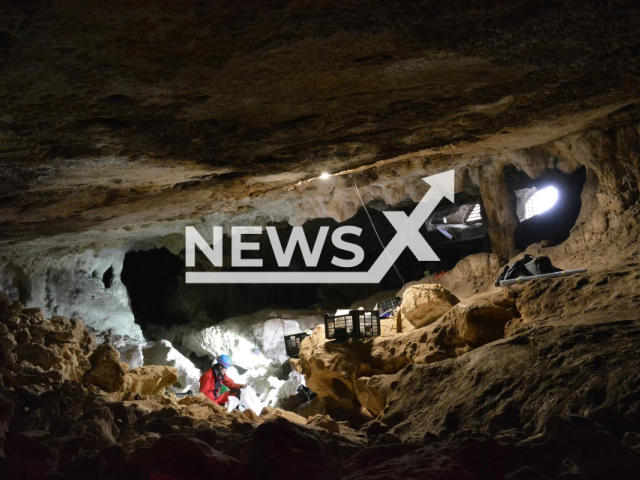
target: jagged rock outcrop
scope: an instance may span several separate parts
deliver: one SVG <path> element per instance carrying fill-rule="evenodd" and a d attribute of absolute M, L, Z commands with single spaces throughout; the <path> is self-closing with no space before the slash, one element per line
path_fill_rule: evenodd
<path fill-rule="evenodd" d="M 22 343 L 5 342 L 2 350 L 0 376 L 0 476 L 9 480 L 42 479 L 51 475 L 66 478 L 87 478 L 100 472 L 101 478 L 112 479 L 184 478 L 185 472 L 192 478 L 210 478 L 211 474 L 224 472 L 227 478 L 255 478 L 266 471 L 274 478 L 285 478 L 292 471 L 287 451 L 278 448 L 264 457 L 266 439 L 272 445 L 318 446 L 311 463 L 306 453 L 293 462 L 298 470 L 302 464 L 324 473 L 316 478 L 336 478 L 342 468 L 344 452 L 355 452 L 364 446 L 363 435 L 327 417 L 315 417 L 310 421 L 294 413 L 266 407 L 260 417 L 249 410 L 228 412 L 201 394 L 177 399 L 172 395 L 158 395 L 178 379 L 176 368 L 169 366 L 144 366 L 133 369 L 121 362 L 117 349 L 107 342 L 95 348 L 93 338 L 85 327 L 79 328 L 76 322 L 44 318 L 41 311 L 26 310 L 18 302 L 9 302 L 3 297 L 0 306 L 0 324 L 6 328 L 4 338 L 16 329 L 20 339 L 29 335 L 50 350 L 60 342 L 70 352 L 85 359 L 82 363 L 68 355 L 69 365 L 82 366 L 79 376 L 77 370 L 61 367 L 57 361 L 43 362 L 41 350 L 24 350 L 18 355 L 4 347 L 18 348 Z M 332 449 L 331 467 L 324 463 L 326 447 Z M 249 463 L 243 456 L 245 451 L 256 452 Z M 265 438 L 256 428 L 262 424 L 269 433 Z"/>
<path fill-rule="evenodd" d="M 323 326 L 317 327 L 309 338 L 303 341 L 299 359 L 291 361 L 296 369 L 304 374 L 308 386 L 320 396 L 329 402 L 329 407 L 354 411 L 364 404 L 377 416 L 384 407 L 384 402 L 373 405 L 366 387 L 366 379 L 373 375 L 394 373 L 413 363 L 431 363 L 462 355 L 473 349 L 504 337 L 506 325 L 519 315 L 516 305 L 516 295 L 508 290 L 486 294 L 476 295 L 454 305 L 448 302 L 449 310 L 436 321 L 424 327 L 397 334 L 397 323 L 401 318 L 381 321 L 382 336 L 369 339 L 341 341 L 326 340 Z M 433 289 L 429 286 L 424 290 L 420 286 L 408 288 L 405 292 L 413 296 L 419 295 L 425 290 L 452 297 L 443 288 Z M 403 296 L 403 306 L 399 314 L 402 318 L 414 304 L 405 305 Z M 443 304 L 436 304 L 437 309 Z"/>
<path fill-rule="evenodd" d="M 402 295 L 401 314 L 403 319 L 409 321 L 414 327 L 419 328 L 423 327 L 432 323 L 452 308 L 460 300 L 440 285 L 414 285 L 405 289 Z"/>
<path fill-rule="evenodd" d="M 551 416 L 573 413 L 592 418 L 618 434 L 639 431 L 637 398 L 631 393 L 638 388 L 640 359 L 630 348 L 640 332 L 636 321 L 613 321 L 609 323 L 595 324 L 533 327 L 519 335 L 484 346 L 457 358 L 427 365 L 414 364 L 391 376 L 378 376 L 367 380 L 369 390 L 379 393 L 376 405 L 385 404 L 380 420 L 393 427 L 391 431 L 405 439 L 420 439 L 427 431 L 439 436 L 454 434 L 462 430 L 480 430 L 492 434 L 513 429 L 523 430 L 529 435 L 540 433 Z M 621 358 L 617 351 L 627 352 Z"/>
<path fill-rule="evenodd" d="M 47 387 L 58 381 L 68 380 L 89 382 L 108 393 L 156 395 L 179 379 L 175 368 L 168 366 L 148 366 L 130 370 L 127 364 L 121 363 L 119 352 L 110 344 L 103 344 L 96 348 L 95 336 L 89 331 L 81 320 L 72 320 L 59 316 L 54 316 L 48 320 L 41 309 L 34 308 L 30 309 L 25 308 L 18 302 L 10 302 L 4 296 L 0 297 L 0 365 L 4 387 L 32 386 Z"/>
<path fill-rule="evenodd" d="M 50 319 L 45 318 L 43 311 L 38 308 L 26 308 L 18 302 L 10 302 L 0 292 L 0 366 L 3 370 L 3 380 L 14 385 L 29 385 L 32 380 L 36 383 L 46 377 L 46 383 L 59 379 L 63 380 L 81 380 L 90 366 L 88 357 L 95 344 L 95 338 L 86 328 L 82 320 L 72 320 L 59 316 L 54 316 Z M 43 378 L 37 378 L 39 374 L 44 374 Z"/>
<path fill-rule="evenodd" d="M 107 392 L 122 394 L 157 395 L 164 392 L 165 388 L 174 384 L 178 379 L 178 373 L 175 367 L 161 365 L 143 366 L 130 370 L 128 365 L 120 362 L 120 355 L 117 349 L 111 344 L 101 344 L 90 356 L 91 368 L 85 375 L 84 380 Z"/>
<path fill-rule="evenodd" d="M 228 413 L 223 407 L 214 404 L 202 395 L 177 400 L 172 396 L 141 396 L 136 400 L 121 401 L 91 385 L 68 381 L 55 384 L 45 393 L 28 395 L 23 391 L 1 389 L 0 394 L 17 413 L 12 417 L 0 416 L 0 420 L 11 425 L 7 435 L 10 442 L 5 461 L 0 460 L 0 472 L 4 478 L 15 480 L 27 471 L 30 478 L 42 478 L 54 472 L 63 472 L 76 478 L 87 478 L 99 471 L 104 479 L 147 479 L 157 475 L 170 475 L 176 478 L 210 478 L 223 472 L 227 478 L 266 478 L 284 478 L 303 467 L 325 473 L 315 478 L 337 478 L 343 463 L 343 452 L 358 451 L 365 443 L 353 430 L 326 419 L 317 426 L 305 427 L 306 420 L 291 413 L 267 408 L 261 417 L 249 411 Z M 325 448 L 331 449 L 331 476 L 327 476 L 327 458 Z M 290 451 L 301 452 L 292 459 Z M 317 446 L 316 453 L 306 447 Z M 264 432 L 255 428 L 263 424 Z M 287 443 L 292 449 L 280 448 Z"/>
<path fill-rule="evenodd" d="M 91 368 L 84 377 L 84 381 L 88 382 L 107 392 L 118 392 L 126 390 L 130 387 L 131 383 L 127 377 L 128 369 L 126 365 L 120 362 L 120 355 L 116 348 L 110 344 L 103 344 L 96 348 L 89 359 L 91 363 Z"/>
<path fill-rule="evenodd" d="M 63 316 L 71 319 L 82 318 L 85 324 L 96 332 L 106 332 L 139 340 L 143 339 L 141 328 L 135 322 L 130 308 L 127 290 L 121 280 L 121 274 L 125 253 L 123 249 L 106 248 L 96 251 L 89 249 L 79 253 L 66 253 L 62 255 L 44 256 L 33 256 L 30 251 L 23 256 L 13 256 L 5 259 L 0 251 L 0 289 L 12 300 L 19 300 L 28 307 L 43 308 L 45 316 Z"/>
<path fill-rule="evenodd" d="M 154 365 L 150 366 L 144 366 L 131 370 L 128 374 L 131 384 L 127 391 L 134 395 L 157 395 L 163 393 L 166 388 L 174 384 L 178 379 L 178 375 L 177 370 L 173 367 L 162 365 Z"/>

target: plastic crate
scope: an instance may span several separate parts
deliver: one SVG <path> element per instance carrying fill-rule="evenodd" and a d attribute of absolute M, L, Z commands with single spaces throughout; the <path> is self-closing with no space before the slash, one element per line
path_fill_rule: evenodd
<path fill-rule="evenodd" d="M 285 343 L 286 352 L 288 356 L 293 358 L 298 357 L 302 341 L 308 336 L 307 333 L 299 333 L 297 334 L 289 335 L 284 337 Z"/>
<path fill-rule="evenodd" d="M 372 337 L 380 335 L 380 319 L 378 310 L 351 310 L 348 314 L 331 316 L 325 314 L 325 335 L 327 339 L 366 338 Z"/>
<path fill-rule="evenodd" d="M 380 302 L 378 308 L 378 309 L 381 313 L 385 313 L 391 311 L 397 307 L 401 302 L 401 298 L 399 297 L 391 297 L 393 298 L 386 299 Z"/>

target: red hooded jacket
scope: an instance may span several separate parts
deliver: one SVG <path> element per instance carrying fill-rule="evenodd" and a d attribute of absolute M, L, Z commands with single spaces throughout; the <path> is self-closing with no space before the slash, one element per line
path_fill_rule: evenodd
<path fill-rule="evenodd" d="M 225 375 L 227 374 L 215 374 L 212 367 L 200 377 L 200 392 L 205 394 L 209 399 L 215 402 L 216 398 L 220 395 L 220 389 L 221 385 L 224 385 L 230 389 L 240 389 L 241 385 L 237 384 L 232 380 Z"/>

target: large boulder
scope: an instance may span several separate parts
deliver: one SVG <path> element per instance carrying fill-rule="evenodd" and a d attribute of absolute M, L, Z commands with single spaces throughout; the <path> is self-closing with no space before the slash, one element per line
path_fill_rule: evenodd
<path fill-rule="evenodd" d="M 373 366 L 371 355 L 373 340 L 338 342 L 326 339 L 324 326 L 320 325 L 316 328 L 311 336 L 305 339 L 302 343 L 298 359 L 292 360 L 292 364 L 296 370 L 304 375 L 307 386 L 313 391 L 326 400 L 328 407 L 348 411 L 357 411 L 359 407 L 353 384 L 358 377 L 369 376 L 383 371 Z"/>
<path fill-rule="evenodd" d="M 176 368 L 164 365 L 160 366 L 143 366 L 130 371 L 128 375 L 130 379 L 130 385 L 129 390 L 132 394 L 151 395 L 156 395 L 164 393 L 164 389 L 174 384 L 178 379 L 178 374 Z"/>
<path fill-rule="evenodd" d="M 279 418 L 283 418 L 291 422 L 301 425 L 307 425 L 307 419 L 293 412 L 284 410 L 276 409 L 272 407 L 268 407 L 264 407 L 260 415 L 260 418 L 266 421 L 275 419 Z"/>
<path fill-rule="evenodd" d="M 448 311 L 459 302 L 458 298 L 440 285 L 434 284 L 432 285 L 416 285 L 408 287 L 404 292 L 402 299 L 401 313 L 403 318 L 408 321 L 417 328 L 423 327 L 432 323 Z"/>
<path fill-rule="evenodd" d="M 112 344 L 102 344 L 94 351 L 90 358 L 92 368 L 86 373 L 84 380 L 107 392 L 122 394 L 127 393 L 145 395 L 155 395 L 163 393 L 165 389 L 175 383 L 178 379 L 178 373 L 174 367 L 164 365 L 152 366 L 145 366 L 130 370 L 128 364 L 120 362 L 120 353 Z"/>
<path fill-rule="evenodd" d="M 117 349 L 111 344 L 102 344 L 94 351 L 89 359 L 91 364 L 91 368 L 84 377 L 84 381 L 92 384 L 107 392 L 119 392 L 127 390 L 130 385 L 130 380 L 127 374 L 129 369 L 127 365 L 120 362 L 120 355 Z"/>
<path fill-rule="evenodd" d="M 474 296 L 467 301 L 460 302 L 450 310 L 434 325 L 432 341 L 445 356 L 457 356 L 470 350 L 505 337 L 505 325 L 514 318 L 519 317 L 519 313 L 516 307 L 516 293 L 508 289 L 494 293 Z"/>

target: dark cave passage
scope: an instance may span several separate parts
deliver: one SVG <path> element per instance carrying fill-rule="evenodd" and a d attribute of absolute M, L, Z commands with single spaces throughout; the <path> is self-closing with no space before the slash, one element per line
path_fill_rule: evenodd
<path fill-rule="evenodd" d="M 102 277 L 102 280 L 104 285 L 106 289 L 109 289 L 112 285 L 114 278 L 113 268 L 111 265 L 104 273 Z"/>
<path fill-rule="evenodd" d="M 178 287 L 179 280 L 178 276 L 183 266 L 182 260 L 164 248 L 145 251 L 128 252 L 125 256 L 121 278 L 122 282 L 126 287 L 130 298 L 132 311 L 136 321 L 143 329 L 149 324 L 162 324 L 166 325 L 174 323 L 176 319 L 168 315 L 167 302 L 171 295 Z"/>

